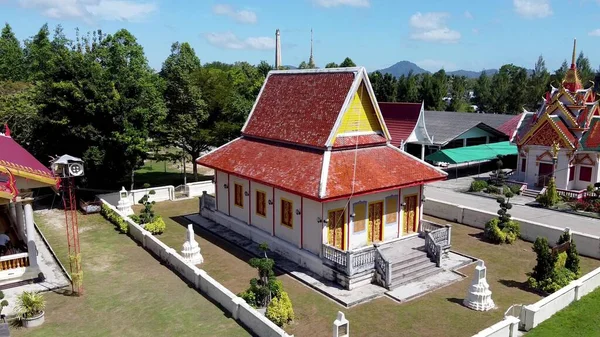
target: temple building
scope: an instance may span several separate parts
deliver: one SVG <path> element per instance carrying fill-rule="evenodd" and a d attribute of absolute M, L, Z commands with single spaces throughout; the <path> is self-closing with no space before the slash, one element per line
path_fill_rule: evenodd
<path fill-rule="evenodd" d="M 27 151 L 11 138 L 9 128 L 5 125 L 5 132 L 0 134 L 0 232 L 9 236 L 10 243 L 0 247 L 0 286 L 18 282 L 36 279 L 40 273 L 36 243 L 34 242 L 35 228 L 33 214 L 33 206 L 32 189 L 47 187 L 57 187 L 58 181 L 49 169 L 42 164 Z"/>
<path fill-rule="evenodd" d="M 318 274 L 337 281 L 348 288 L 373 280 L 378 253 L 396 243 L 413 238 L 412 243 L 423 246 L 425 240 L 417 236 L 422 229 L 423 184 L 446 179 L 445 173 L 390 144 L 391 137 L 376 100 L 365 69 L 361 67 L 350 68 L 270 71 L 239 138 L 197 159 L 197 164 L 215 169 L 215 206 L 209 213 L 202 214 L 258 242 L 268 242 L 270 248 Z M 394 280 L 391 269 L 379 276 L 389 288 Z"/>
<path fill-rule="evenodd" d="M 539 188 L 546 186 L 551 177 L 555 177 L 557 189 L 577 191 L 585 190 L 589 185 L 600 182 L 600 172 L 599 168 L 600 154 L 600 112 L 596 95 L 593 90 L 593 84 L 585 89 L 578 75 L 575 59 L 576 47 L 574 43 L 571 67 L 567 72 L 564 79 L 558 88 L 551 87 L 550 91 L 546 93 L 542 106 L 537 112 L 525 114 L 518 128 L 514 141 L 517 145 L 519 154 L 517 172 L 512 178 L 526 183 L 531 187 L 535 186 Z"/>

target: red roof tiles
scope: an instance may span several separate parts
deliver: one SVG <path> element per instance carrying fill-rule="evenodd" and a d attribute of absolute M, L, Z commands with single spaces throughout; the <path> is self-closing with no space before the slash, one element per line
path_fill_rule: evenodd
<path fill-rule="evenodd" d="M 385 137 L 381 135 L 377 134 L 373 134 L 371 135 L 347 136 L 337 137 L 334 142 L 333 147 L 336 148 L 350 147 L 354 147 L 358 144 L 359 146 L 363 145 L 378 144 L 385 144 L 387 141 Z"/>
<path fill-rule="evenodd" d="M 510 137 L 512 137 L 514 133 L 517 129 L 521 120 L 522 120 L 525 113 L 521 113 L 521 114 L 515 116 L 504 123 L 497 128 L 498 131 L 500 131 Z"/>
<path fill-rule="evenodd" d="M 590 129 L 587 132 L 583 140 L 583 145 L 585 149 L 599 151 L 600 149 L 600 119 L 596 118 L 592 121 Z"/>
<path fill-rule="evenodd" d="M 0 166 L 7 168 L 16 176 L 31 175 L 34 177 L 40 177 L 44 182 L 51 183 L 52 180 L 56 181 L 51 171 L 26 150 L 17 143 L 10 137 L 0 135 Z"/>
<path fill-rule="evenodd" d="M 572 133 L 562 120 L 558 119 L 559 120 L 554 119 L 553 120 L 558 127 L 567 138 L 570 142 L 572 144 L 576 147 L 577 139 Z"/>
<path fill-rule="evenodd" d="M 422 103 L 402 103 L 380 102 L 379 106 L 392 139 L 392 144 L 398 146 L 410 136 L 415 127 L 421 112 Z"/>
<path fill-rule="evenodd" d="M 319 147 L 324 147 L 336 121 L 355 78 L 355 72 L 346 72 L 290 73 L 273 73 L 269 75 L 247 124 L 241 134 L 246 135 L 304 145 Z"/>
<path fill-rule="evenodd" d="M 272 186 L 313 198 L 318 198 L 318 194 L 322 165 L 323 151 L 315 150 L 294 146 L 290 146 L 264 141 L 241 138 L 230 143 L 198 159 L 198 164 L 253 180 Z"/>
<path fill-rule="evenodd" d="M 407 187 L 445 179 L 447 175 L 419 161 L 413 157 L 388 146 L 369 147 L 356 150 L 336 151 L 332 152 L 327 183 L 325 199 L 347 196 L 351 194 L 358 194 L 393 188 Z M 357 164 L 355 173 L 354 168 L 355 161 Z"/>

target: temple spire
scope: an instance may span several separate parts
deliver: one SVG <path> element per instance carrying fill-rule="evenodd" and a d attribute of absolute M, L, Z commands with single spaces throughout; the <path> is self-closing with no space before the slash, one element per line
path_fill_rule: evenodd
<path fill-rule="evenodd" d="M 311 27 L 311 41 L 310 45 L 311 45 L 310 51 L 309 64 L 308 62 L 309 68 L 315 68 L 315 66 L 313 56 L 313 30 Z"/>
<path fill-rule="evenodd" d="M 573 46 L 572 58 L 571 69 L 575 69 L 576 67 L 576 39 L 574 39 Z"/>

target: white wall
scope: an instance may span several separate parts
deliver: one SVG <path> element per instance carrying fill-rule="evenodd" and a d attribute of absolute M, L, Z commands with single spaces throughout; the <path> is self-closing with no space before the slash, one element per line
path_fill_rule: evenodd
<path fill-rule="evenodd" d="M 251 184 L 251 202 L 252 206 L 251 213 L 251 224 L 269 233 L 272 233 L 273 225 L 274 209 L 274 205 L 269 205 L 268 201 L 274 201 L 273 194 L 273 188 L 265 185 L 253 182 Z M 260 215 L 256 213 L 256 191 L 259 190 L 266 193 L 266 217 Z"/>
<path fill-rule="evenodd" d="M 224 185 L 229 183 L 228 174 L 221 171 L 216 171 L 216 184 L 217 210 L 226 214 L 229 214 L 229 210 L 228 208 L 229 203 L 228 196 L 229 190 L 224 187 Z"/>
<path fill-rule="evenodd" d="M 321 212 L 322 208 L 321 203 L 303 197 L 303 211 L 302 215 L 303 219 L 303 248 L 317 255 L 320 255 L 322 246 L 322 224 L 317 222 L 317 217 L 321 217 Z"/>
<path fill-rule="evenodd" d="M 230 181 L 229 188 L 230 215 L 247 223 L 250 223 L 249 216 L 249 211 L 251 206 L 249 196 L 245 196 L 246 192 L 249 192 L 249 181 L 230 174 L 229 181 Z M 239 184 L 243 186 L 243 207 L 235 206 L 235 184 Z"/>
<path fill-rule="evenodd" d="M 205 190 L 207 194 L 214 194 L 215 192 L 215 185 L 212 181 L 208 180 L 210 181 L 203 181 L 199 182 L 189 183 L 185 185 L 188 197 L 194 197 L 201 196 Z"/>
<path fill-rule="evenodd" d="M 155 194 L 149 196 L 149 200 L 152 201 L 158 202 L 170 200 L 174 200 L 174 186 L 162 186 L 160 187 L 154 187 L 143 189 L 132 190 L 128 192 L 128 198 L 132 205 L 138 204 L 138 203 L 144 195 L 149 193 L 152 190 L 154 190 Z M 97 197 L 104 200 L 108 203 L 114 206 L 118 205 L 120 198 L 120 192 L 114 192 L 110 193 L 104 194 L 99 194 Z"/>
<path fill-rule="evenodd" d="M 501 321 L 481 331 L 472 337 L 516 337 L 517 335 L 519 319 L 511 316 L 507 316 Z"/>
<path fill-rule="evenodd" d="M 301 197 L 275 188 L 275 236 L 276 236 L 299 247 L 301 246 L 300 229 L 303 224 L 301 222 L 301 215 L 297 214 L 296 210 L 300 210 L 301 206 Z M 293 217 L 293 228 L 290 228 L 281 224 L 281 202 L 282 198 L 292 201 Z"/>

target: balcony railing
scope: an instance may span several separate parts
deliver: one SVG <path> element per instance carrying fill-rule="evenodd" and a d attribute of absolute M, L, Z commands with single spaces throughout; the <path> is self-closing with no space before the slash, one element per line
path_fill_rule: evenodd
<path fill-rule="evenodd" d="M 12 269 L 28 267 L 29 265 L 29 260 L 28 253 L 24 252 L 26 253 L 21 253 L 9 255 L 1 256 L 0 259 L 0 271 L 3 271 Z"/>
<path fill-rule="evenodd" d="M 451 244 L 451 225 L 446 225 L 441 228 L 436 229 L 432 231 L 430 230 L 425 230 L 425 247 L 429 256 L 433 259 L 438 267 L 440 266 L 441 262 L 442 254 L 450 248 Z"/>
<path fill-rule="evenodd" d="M 373 270 L 375 267 L 375 261 L 376 249 L 374 246 L 370 246 L 356 250 L 350 251 L 344 251 L 324 243 L 322 246 L 322 255 L 325 262 L 339 271 L 344 272 L 348 277 L 368 270 Z"/>

